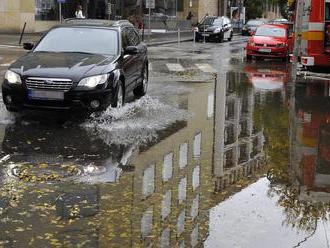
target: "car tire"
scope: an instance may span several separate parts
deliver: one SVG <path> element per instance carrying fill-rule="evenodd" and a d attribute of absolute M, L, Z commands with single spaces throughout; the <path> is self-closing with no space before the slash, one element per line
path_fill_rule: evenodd
<path fill-rule="evenodd" d="M 220 36 L 218 38 L 218 42 L 221 43 L 223 42 L 224 37 L 224 33 L 220 33 Z"/>
<path fill-rule="evenodd" d="M 144 96 L 147 92 L 148 86 L 149 75 L 148 64 L 146 63 L 143 69 L 142 74 L 142 81 L 139 86 L 136 87 L 133 91 L 135 97 L 140 97 Z"/>
<path fill-rule="evenodd" d="M 119 79 L 116 90 L 116 93 L 114 97 L 113 101 L 111 105 L 111 107 L 116 108 L 120 108 L 124 106 L 125 100 L 125 96 L 123 84 Z"/>
<path fill-rule="evenodd" d="M 6 106 L 7 111 L 10 112 L 16 113 L 19 112 L 19 109 L 14 107 Z"/>
<path fill-rule="evenodd" d="M 229 36 L 228 41 L 232 41 L 233 36 L 233 32 L 231 32 L 230 37 Z"/>

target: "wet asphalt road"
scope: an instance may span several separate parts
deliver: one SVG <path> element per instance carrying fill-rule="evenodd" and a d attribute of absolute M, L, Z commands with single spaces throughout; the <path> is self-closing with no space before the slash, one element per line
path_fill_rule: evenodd
<path fill-rule="evenodd" d="M 301 79 L 295 85 L 290 78 L 290 65 L 277 61 L 259 61 L 245 62 L 244 57 L 244 38 L 238 37 L 231 43 L 186 43 L 149 48 L 150 68 L 150 88 L 147 96 L 135 101 L 130 95 L 124 108 L 119 110 L 110 109 L 100 115 L 84 119 L 75 116 L 42 112 L 26 112 L 15 115 L 8 114 L 1 104 L 0 135 L 1 148 L 0 197 L 0 247 L 231 247 L 329 247 L 330 231 L 329 217 L 330 207 L 330 98 L 329 83 L 307 82 Z M 19 49 L 0 48 L 0 76 L 4 72 L 9 63 L 22 53 Z"/>

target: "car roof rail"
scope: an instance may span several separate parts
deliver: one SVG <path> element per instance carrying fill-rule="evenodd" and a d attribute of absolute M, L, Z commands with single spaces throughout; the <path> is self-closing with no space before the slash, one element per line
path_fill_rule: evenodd
<path fill-rule="evenodd" d="M 127 20 L 115 20 L 95 19 L 91 19 L 73 18 L 69 18 L 64 20 L 64 24 L 75 25 L 84 25 L 99 26 L 103 26 L 112 27 L 126 25 L 130 26 L 130 25 L 134 26 Z"/>

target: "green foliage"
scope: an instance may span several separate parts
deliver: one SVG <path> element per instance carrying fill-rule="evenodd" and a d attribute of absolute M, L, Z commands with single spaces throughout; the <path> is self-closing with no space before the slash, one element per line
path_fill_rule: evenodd
<path fill-rule="evenodd" d="M 252 19 L 261 18 L 263 14 L 263 1 L 259 0 L 255 0 L 251 1 L 247 1 L 245 2 L 246 12 L 246 20 Z"/>

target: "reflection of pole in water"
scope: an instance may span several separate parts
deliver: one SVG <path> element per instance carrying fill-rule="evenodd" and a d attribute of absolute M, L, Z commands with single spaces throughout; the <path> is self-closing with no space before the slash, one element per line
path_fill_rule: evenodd
<path fill-rule="evenodd" d="M 215 88 L 214 95 L 215 93 L 214 110 L 214 154 L 213 161 L 214 159 L 213 172 L 215 177 L 219 178 L 224 176 L 224 141 L 225 127 L 226 105 L 226 73 L 219 73 L 215 80 Z"/>

